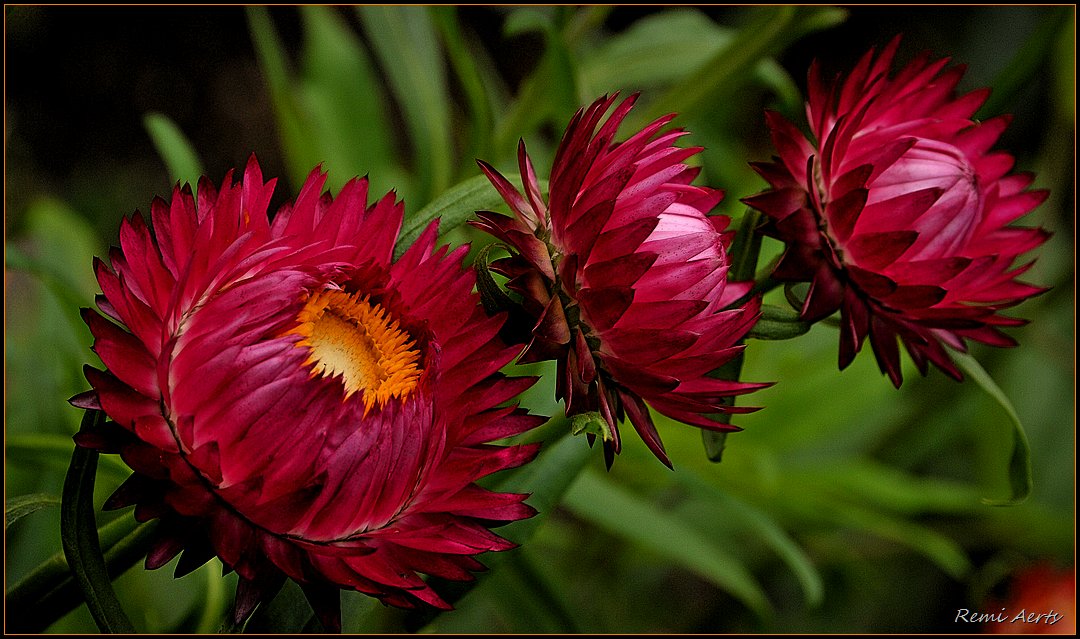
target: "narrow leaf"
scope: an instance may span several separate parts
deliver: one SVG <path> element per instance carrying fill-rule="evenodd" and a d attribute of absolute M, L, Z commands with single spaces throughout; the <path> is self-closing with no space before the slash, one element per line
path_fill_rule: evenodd
<path fill-rule="evenodd" d="M 61 539 L 64 552 L 77 584 L 82 591 L 89 610 L 100 630 L 107 633 L 135 633 L 134 627 L 124 611 L 113 590 L 99 542 L 93 507 L 93 496 L 98 455 L 96 451 L 75 447 L 64 483 L 61 511 Z M 89 428 L 96 420 L 105 418 L 101 411 L 87 411 L 83 419 L 83 428 Z"/>
<path fill-rule="evenodd" d="M 906 546 L 928 558 L 954 579 L 961 580 L 970 572 L 971 565 L 962 548 L 951 539 L 928 528 L 900 519 L 890 517 L 882 513 L 845 504 L 837 509 L 836 519 L 839 523 L 861 529 L 877 536 Z"/>
<path fill-rule="evenodd" d="M 39 633 L 60 618 L 73 610 L 84 601 L 83 594 L 76 583 L 63 552 L 59 551 L 9 588 L 5 596 L 8 630 L 14 632 Z M 122 516 L 98 529 L 109 577 L 114 580 L 144 558 L 156 535 L 157 522 L 139 523 L 129 516 Z"/>
<path fill-rule="evenodd" d="M 560 131 L 581 103 L 577 83 L 576 65 L 564 37 L 550 20 L 530 8 L 516 11 L 507 22 L 517 18 L 520 28 L 537 29 L 545 35 L 545 50 L 533 73 L 523 82 L 516 98 L 497 123 L 493 145 L 495 151 L 513 148 L 515 141 L 526 136 L 546 121 L 553 124 Z"/>
<path fill-rule="evenodd" d="M 60 500 L 52 495 L 42 494 L 29 494 L 7 499 L 5 503 L 5 529 L 9 528 L 14 522 L 32 513 L 47 507 L 55 506 L 60 504 Z"/>
<path fill-rule="evenodd" d="M 490 140 L 493 123 L 493 110 L 478 61 L 482 53 L 472 48 L 462 35 L 457 14 L 458 8 L 454 6 L 431 6 L 430 12 L 447 52 L 451 66 L 465 95 L 470 125 L 469 130 L 469 152 L 465 157 L 483 157 L 486 153 L 485 145 Z"/>
<path fill-rule="evenodd" d="M 443 53 L 436 32 L 426 8 L 418 6 L 362 6 L 357 9 L 366 33 L 390 83 L 391 88 L 404 115 L 412 146 L 415 165 L 419 176 L 419 202 L 427 202 L 436 194 L 442 192 L 451 182 L 453 143 L 451 125 L 451 106 L 447 87 Z"/>
<path fill-rule="evenodd" d="M 61 303 L 73 311 L 64 315 L 76 336 L 82 337 L 88 334 L 88 330 L 75 310 L 87 304 L 90 297 L 59 268 L 45 260 L 33 257 L 11 243 L 5 243 L 5 268 L 27 273 L 37 278 Z"/>
<path fill-rule="evenodd" d="M 143 119 L 143 123 L 159 155 L 164 161 L 173 180 L 182 183 L 197 184 L 199 178 L 205 174 L 200 159 L 190 142 L 177 125 L 165 115 L 160 113 L 147 113 Z"/>
<path fill-rule="evenodd" d="M 462 182 L 447 190 L 423 208 L 405 219 L 395 249 L 395 259 L 399 258 L 416 239 L 432 220 L 439 218 L 439 231 L 442 235 L 461 225 L 478 210 L 490 209 L 500 205 L 502 199 L 485 176 L 477 175 Z"/>
<path fill-rule="evenodd" d="M 762 305 L 762 316 L 750 331 L 748 337 L 764 340 L 779 340 L 790 339 L 807 333 L 812 328 L 812 323 L 799 320 L 799 314 L 792 310 L 772 305 Z"/>
<path fill-rule="evenodd" d="M 1008 474 L 1012 495 L 1007 499 L 994 499 L 984 498 L 982 503 L 995 506 L 1011 506 L 1023 503 L 1029 496 L 1033 485 L 1032 472 L 1028 439 L 1021 421 L 1010 400 L 973 356 L 962 353 L 953 353 L 953 358 L 975 383 L 994 399 L 1005 412 L 1011 424 L 1012 453 L 1010 457 Z"/>
<path fill-rule="evenodd" d="M 991 84 L 994 90 L 976 115 L 976 119 L 984 119 L 995 116 L 1008 109 L 1024 86 L 1040 75 L 1039 69 L 1054 52 L 1058 34 L 1074 19 L 1075 6 L 1063 5 L 1055 7 L 1048 7 L 1037 28 L 1005 67 L 1000 71 Z"/>
<path fill-rule="evenodd" d="M 807 601 L 812 606 L 820 605 L 824 597 L 824 585 L 820 574 L 808 556 L 771 516 L 726 492 L 713 487 L 692 473 L 676 473 L 676 480 L 687 487 L 692 495 L 702 495 L 708 498 L 693 501 L 692 507 L 702 517 L 719 522 L 731 521 L 746 529 L 751 535 L 769 547 L 782 559 L 799 581 Z"/>
<path fill-rule="evenodd" d="M 300 185 L 313 167 L 323 160 L 310 139 L 310 132 L 304 127 L 294 91 L 295 81 L 290 75 L 284 47 L 275 30 L 267 7 L 249 6 L 247 12 L 251 37 L 265 77 L 276 117 L 286 162 L 293 185 Z"/>
<path fill-rule="evenodd" d="M 732 41 L 697 71 L 674 86 L 657 101 L 646 117 L 650 120 L 670 112 L 676 112 L 688 117 L 693 117 L 710 108 L 711 104 L 739 89 L 747 79 L 753 77 L 751 72 L 760 61 L 781 52 L 789 45 L 807 33 L 834 25 L 846 16 L 843 10 L 830 7 L 805 7 L 778 6 L 759 8 L 752 22 L 744 27 Z"/>
<path fill-rule="evenodd" d="M 582 440 L 568 435 L 569 425 L 564 419 L 554 420 L 541 430 L 562 432 L 561 438 L 548 438 L 538 458 L 523 467 L 502 473 L 486 487 L 497 492 L 518 493 L 532 493 L 526 502 L 539 512 L 533 518 L 513 522 L 498 529 L 498 535 L 522 545 L 530 539 L 564 497 L 572 484 L 593 456 L 592 451 Z M 477 575 L 476 581 L 466 584 L 453 583 L 453 591 L 443 593 L 444 598 L 459 610 L 474 606 L 483 606 L 489 600 L 484 591 L 497 581 L 491 577 L 498 574 L 511 555 L 521 551 L 516 549 L 511 551 L 483 554 L 482 561 L 491 570 Z M 433 611 L 417 611 L 410 626 L 423 627 L 435 620 Z M 425 630 L 442 631 L 442 627 L 436 623 Z"/>
<path fill-rule="evenodd" d="M 220 626 L 228 606 L 224 583 L 221 573 L 222 567 L 220 562 L 215 560 L 207 563 L 200 570 L 204 576 L 205 584 L 203 603 L 196 628 L 196 634 L 211 634 Z"/>
<path fill-rule="evenodd" d="M 302 633 L 315 619 L 315 615 L 303 592 L 298 584 L 291 579 L 286 581 L 280 592 L 273 599 L 258 606 L 244 627 L 244 634 L 286 633 L 291 634 Z"/>
<path fill-rule="evenodd" d="M 507 474 L 492 488 L 500 492 L 518 493 L 527 492 L 532 493 L 527 502 L 538 511 L 537 515 L 529 519 L 517 521 L 500 528 L 498 534 L 520 544 L 528 540 L 551 512 L 561 502 L 575 480 L 586 466 L 592 455 L 592 450 L 580 439 L 569 436 L 563 436 L 553 443 L 548 442 L 537 459 L 521 468 Z M 492 560 L 500 554 L 486 556 L 486 563 L 492 565 Z M 560 428 L 565 426 L 559 419 Z"/>
<path fill-rule="evenodd" d="M 330 186 L 335 191 L 352 176 L 370 174 L 373 191 L 384 192 L 394 185 L 384 184 L 393 155 L 392 129 L 388 124 L 388 103 L 375 67 L 356 34 L 333 7 L 311 5 L 300 8 L 304 38 L 302 61 L 302 102 L 308 116 L 303 120 L 330 175 Z"/>
<path fill-rule="evenodd" d="M 36 434 L 12 434 L 7 437 L 5 455 L 9 463 L 24 463 L 41 464 L 62 468 L 66 466 L 66 460 L 71 451 L 72 443 L 70 436 L 54 434 L 34 433 Z M 118 456 L 107 456 L 100 459 L 100 468 L 121 481 L 130 475 L 131 471 Z"/>
<path fill-rule="evenodd" d="M 640 546 L 705 578 L 732 595 L 761 617 L 768 617 L 770 605 L 761 587 L 747 568 L 740 560 L 673 513 L 667 512 L 616 485 L 598 474 L 586 471 L 568 492 L 564 504 L 576 515 L 614 534 L 636 543 Z"/>
<path fill-rule="evenodd" d="M 500 243 L 493 243 L 484 247 L 478 252 L 474 261 L 474 268 L 476 272 L 476 286 L 486 312 L 490 315 L 509 310 L 515 306 L 513 301 L 495 280 L 490 271 L 491 251 L 496 249 L 507 250 L 505 246 Z"/>

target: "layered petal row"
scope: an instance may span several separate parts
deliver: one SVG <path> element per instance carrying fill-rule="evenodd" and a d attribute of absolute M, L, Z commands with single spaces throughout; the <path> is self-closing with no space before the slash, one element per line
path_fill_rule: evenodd
<path fill-rule="evenodd" d="M 474 555 L 513 547 L 489 527 L 533 515 L 522 494 L 491 493 L 474 483 L 483 476 L 528 462 L 536 452 L 532 446 L 496 447 L 489 442 L 526 431 L 543 421 L 505 403 L 534 382 L 529 378 L 508 379 L 497 371 L 518 353 L 498 339 L 502 317 L 488 318 L 473 291 L 475 276 L 461 267 L 467 249 L 436 248 L 434 222 L 397 262 L 391 260 L 404 211 L 392 192 L 370 204 L 367 179 L 352 180 L 334 197 L 324 192 L 325 174 L 313 170 L 294 202 L 267 216 L 275 181 L 265 182 L 253 156 L 238 184 L 229 173 L 219 190 L 204 178 L 195 194 L 186 186 L 151 204 L 152 230 L 139 213 L 121 223 L 119 247 L 95 267 L 102 290 L 97 311 L 84 312 L 105 370 L 86 369 L 93 391 L 76 403 L 105 410 L 110 422 L 77 436 L 78 444 L 120 454 L 135 472 L 108 502 L 110 508 L 135 504 L 135 518 L 169 520 L 146 563 L 159 568 L 180 552 L 177 574 L 187 573 L 215 555 L 240 576 L 236 607 L 239 620 L 289 578 L 301 583 L 329 629 L 338 626 L 338 588 L 354 589 L 403 608 L 423 604 L 448 607 L 420 574 L 463 580 L 482 567 Z"/>

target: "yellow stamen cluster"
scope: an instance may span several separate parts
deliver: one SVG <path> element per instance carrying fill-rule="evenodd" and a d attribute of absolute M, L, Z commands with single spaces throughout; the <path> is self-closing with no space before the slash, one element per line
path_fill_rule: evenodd
<path fill-rule="evenodd" d="M 422 371 L 420 364 L 421 354 L 415 342 L 381 306 L 358 293 L 352 294 L 339 290 L 326 290 L 312 294 L 296 318 L 300 324 L 288 332 L 304 337 L 296 346 L 310 348 L 310 355 L 304 365 L 312 365 L 312 376 L 342 377 L 346 399 L 360 391 L 365 407 L 365 414 L 377 404 L 381 409 L 391 398 L 404 399 L 416 388 Z"/>

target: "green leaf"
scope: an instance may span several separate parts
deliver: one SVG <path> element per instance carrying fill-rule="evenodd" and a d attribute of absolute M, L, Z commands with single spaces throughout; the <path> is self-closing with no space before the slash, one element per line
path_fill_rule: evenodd
<path fill-rule="evenodd" d="M 921 477 L 887 466 L 873 462 L 852 460 L 830 464 L 827 468 L 817 468 L 807 471 L 793 471 L 788 475 L 793 485 L 818 486 L 841 500 L 856 500 L 874 507 L 910 517 L 926 514 L 970 514 L 979 508 L 977 492 L 971 487 L 957 482 L 942 479 Z"/>
<path fill-rule="evenodd" d="M 564 505 L 579 517 L 630 541 L 709 580 L 732 595 L 761 617 L 767 617 L 771 606 L 761 588 L 747 568 L 740 560 L 673 513 L 658 509 L 655 505 L 624 489 L 596 473 L 585 471 L 567 494 Z"/>
<path fill-rule="evenodd" d="M 693 494 L 707 496 L 707 499 L 694 500 L 692 506 L 700 516 L 717 521 L 733 521 L 774 551 L 791 570 L 799 582 L 808 603 L 815 607 L 821 604 L 824 598 L 824 585 L 820 574 L 808 556 L 788 535 L 774 519 L 767 514 L 730 494 L 708 484 L 695 474 L 689 472 L 675 473 L 676 481 L 686 486 Z"/>
<path fill-rule="evenodd" d="M 65 468 L 73 445 L 70 436 L 55 434 L 13 434 L 8 436 L 5 448 L 5 455 L 10 463 L 29 463 Z M 101 457 L 101 469 L 110 473 L 115 479 L 124 480 L 130 475 L 131 471 L 118 456 Z"/>
<path fill-rule="evenodd" d="M 30 494 L 11 498 L 6 500 L 5 509 L 5 529 L 9 528 L 14 522 L 32 513 L 47 507 L 55 506 L 60 504 L 60 500 L 52 495 L 42 494 Z"/>
<path fill-rule="evenodd" d="M 200 570 L 204 577 L 205 583 L 203 602 L 196 627 L 195 634 L 209 634 L 215 632 L 220 626 L 227 608 L 227 599 L 224 586 L 224 581 L 221 575 L 222 567 L 220 561 L 212 560 L 203 566 Z"/>
<path fill-rule="evenodd" d="M 799 320 L 799 314 L 791 310 L 771 305 L 763 305 L 761 309 L 762 313 L 761 317 L 750 331 L 748 337 L 764 340 L 781 340 L 794 338 L 806 333 L 812 328 L 812 323 Z"/>
<path fill-rule="evenodd" d="M 135 633 L 134 627 L 124 611 L 114 592 L 99 542 L 93 507 L 93 495 L 98 455 L 96 451 L 75 447 L 64 485 L 61 512 L 61 539 L 65 555 L 77 583 L 82 591 L 91 614 L 100 630 L 109 633 Z M 105 415 L 99 411 L 87 411 L 83 421 L 84 429 Z"/>
<path fill-rule="evenodd" d="M 35 633 L 43 631 L 56 620 L 73 610 L 84 601 L 83 595 L 73 576 L 63 551 L 59 551 L 11 586 L 6 592 L 5 599 L 8 612 L 8 631 Z M 145 556 L 156 535 L 157 522 L 139 523 L 130 516 L 121 516 L 98 529 L 101 547 L 104 551 L 106 567 L 111 578 L 117 578 Z"/>
<path fill-rule="evenodd" d="M 728 432 L 701 429 L 702 442 L 707 458 L 714 463 L 718 463 L 722 461 L 727 442 Z"/>
<path fill-rule="evenodd" d="M 593 457 L 592 450 L 582 440 L 568 435 L 568 425 L 565 419 L 554 419 L 541 431 L 562 433 L 562 437 L 547 439 L 538 457 L 527 465 L 495 476 L 485 487 L 497 492 L 512 493 L 532 493 L 526 502 L 538 511 L 532 518 L 513 522 L 497 529 L 499 535 L 519 545 L 525 544 L 535 533 L 564 497 L 572 484 Z M 501 588 L 506 578 L 498 577 L 512 554 L 520 552 L 520 548 L 505 552 L 489 553 L 482 556 L 482 561 L 491 570 L 478 574 L 475 582 L 459 587 L 456 596 L 444 596 L 460 611 L 486 605 L 494 596 L 491 589 Z M 436 620 L 426 631 L 442 631 L 443 626 Z M 432 621 L 432 616 L 426 615 L 419 625 Z"/>
<path fill-rule="evenodd" d="M 306 117 L 303 121 L 330 175 L 331 190 L 337 190 L 352 176 L 369 174 L 375 191 L 382 192 L 395 185 L 387 184 L 387 168 L 393 164 L 394 145 L 387 113 L 389 105 L 376 69 L 358 38 L 333 7 L 310 5 L 300 8 L 303 29 L 302 90 L 301 95 Z"/>
<path fill-rule="evenodd" d="M 700 68 L 729 43 L 734 36 L 733 31 L 719 26 L 696 8 L 675 8 L 639 19 L 623 32 L 607 40 L 596 50 L 583 54 L 579 74 L 583 92 L 596 95 L 615 90 L 635 90 L 661 86 L 681 79 Z"/>
<path fill-rule="evenodd" d="M 289 578 L 285 583 L 281 590 L 273 599 L 258 606 L 244 627 L 244 634 L 256 634 L 279 633 L 295 634 L 304 632 L 306 628 L 317 622 L 312 608 L 299 585 Z"/>
<path fill-rule="evenodd" d="M 556 441 L 547 441 L 538 458 L 525 466 L 503 475 L 492 489 L 499 492 L 516 493 L 532 493 L 526 502 L 538 511 L 537 515 L 529 519 L 517 521 L 500 528 L 498 534 L 519 544 L 526 542 L 554 509 L 561 502 L 575 480 L 593 457 L 591 448 L 580 439 L 564 435 Z M 485 561 L 490 565 L 497 562 L 502 553 L 486 556 Z M 566 425 L 564 420 L 553 420 L 553 427 L 564 430 Z"/>
<path fill-rule="evenodd" d="M 496 242 L 483 247 L 476 255 L 473 264 L 476 275 L 476 286 L 486 312 L 490 315 L 510 310 L 514 305 L 513 301 L 495 280 L 490 271 L 491 251 L 498 249 L 506 251 L 506 246 Z"/>
<path fill-rule="evenodd" d="M 425 6 L 362 6 L 357 9 L 372 47 L 384 70 L 397 101 L 403 112 L 414 154 L 415 167 L 419 177 L 419 202 L 427 202 L 451 183 L 454 142 L 451 127 L 451 106 L 446 80 L 444 57 L 435 28 Z"/>
<path fill-rule="evenodd" d="M 873 501 L 873 492 L 859 493 L 848 482 L 843 472 L 833 473 L 830 466 L 812 473 L 792 473 L 783 478 L 783 484 L 776 487 L 772 509 L 805 520 L 802 525 L 812 529 L 823 524 L 828 530 L 838 526 L 850 527 L 907 547 L 931 560 L 953 578 L 963 579 L 972 566 L 963 549 L 950 538 L 928 527 L 894 515 L 875 503 L 866 504 L 868 496 Z"/>
<path fill-rule="evenodd" d="M 603 442 L 610 442 L 614 441 L 614 434 L 606 419 L 598 412 L 594 411 L 590 411 L 573 415 L 571 419 L 571 434 L 575 436 L 579 436 L 583 434 L 588 434 L 600 437 Z"/>
<path fill-rule="evenodd" d="M 961 580 L 967 575 L 971 568 L 971 564 L 961 547 L 949 538 L 925 527 L 888 516 L 879 512 L 846 504 L 836 508 L 835 519 L 839 523 L 867 531 L 877 536 L 906 546 L 928 558 L 954 579 Z M 830 507 L 819 504 L 824 510 Z"/>
<path fill-rule="evenodd" d="M 439 233 L 443 234 L 467 221 L 476 211 L 494 208 L 501 203 L 502 199 L 485 176 L 477 175 L 462 182 L 447 190 L 423 208 L 405 219 L 395 248 L 394 259 L 398 259 L 419 236 L 432 220 L 439 219 Z"/>
<path fill-rule="evenodd" d="M 1040 76 L 1040 68 L 1054 52 L 1058 35 L 1062 29 L 1074 21 L 1073 14 L 1076 6 L 1063 5 L 1055 7 L 1049 7 L 1036 29 L 1010 61 L 992 81 L 993 92 L 976 114 L 977 119 L 984 119 L 998 115 L 1015 101 L 1022 88 L 1027 84 Z"/>
<path fill-rule="evenodd" d="M 995 506 L 1013 506 L 1024 502 L 1030 494 L 1033 484 L 1029 445 L 1027 436 L 1019 416 L 1009 399 L 974 357 L 967 354 L 953 352 L 953 358 L 975 383 L 994 399 L 1005 412 L 1011 424 L 1012 453 L 1010 457 L 1008 474 L 1011 488 L 1011 496 L 1007 499 L 994 499 L 984 498 L 982 503 Z"/>
<path fill-rule="evenodd" d="M 284 47 L 275 30 L 267 7 L 249 6 L 246 10 L 253 44 L 267 83 L 280 135 L 286 163 L 292 182 L 296 185 L 301 184 L 314 166 L 323 160 L 313 142 L 310 132 L 304 125 L 294 91 L 295 81 L 290 75 Z"/>
<path fill-rule="evenodd" d="M 752 71 L 760 61 L 781 52 L 789 45 L 808 33 L 833 26 L 843 20 L 846 14 L 843 10 L 831 7 L 795 6 L 759 7 L 752 22 L 741 29 L 732 41 L 697 71 L 674 86 L 658 100 L 644 118 L 651 120 L 670 112 L 677 112 L 689 118 L 696 117 L 727 96 L 739 90 L 752 75 Z"/>
<path fill-rule="evenodd" d="M 577 85 L 576 65 L 563 36 L 555 27 L 553 23 L 532 9 L 521 9 L 513 13 L 508 21 L 515 19 L 521 22 L 520 28 L 537 29 L 544 34 L 545 48 L 540 60 L 532 73 L 522 84 L 518 94 L 506 113 L 501 117 L 496 126 L 493 147 L 496 153 L 505 153 L 514 148 L 515 141 L 524 137 L 544 123 L 551 123 L 561 131 L 572 115 L 582 104 Z M 594 96 L 585 99 L 593 100 Z"/>
<path fill-rule="evenodd" d="M 173 180 L 194 185 L 198 183 L 199 178 L 205 174 L 200 159 L 188 139 L 174 122 L 162 113 L 147 113 L 143 119 L 143 123 L 159 155 L 164 161 Z"/>
<path fill-rule="evenodd" d="M 458 80 L 466 100 L 470 125 L 468 152 L 465 157 L 481 157 L 486 155 L 486 144 L 490 141 L 494 118 L 491 102 L 479 63 L 482 52 L 463 38 L 457 16 L 458 8 L 453 6 L 431 6 L 430 12 L 447 52 L 451 66 Z"/>

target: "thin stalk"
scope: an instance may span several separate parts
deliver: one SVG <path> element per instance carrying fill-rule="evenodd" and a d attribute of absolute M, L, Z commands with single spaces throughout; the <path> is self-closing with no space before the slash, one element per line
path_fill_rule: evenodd
<path fill-rule="evenodd" d="M 737 236 L 732 246 L 732 266 L 728 273 L 732 281 L 746 281 L 754 277 L 761 250 L 762 236 L 757 230 L 761 220 L 761 213 L 753 209 L 748 209 L 742 218 Z M 701 430 L 703 445 L 709 460 L 717 463 L 721 461 L 726 444 L 727 433 L 708 430 Z M 711 374 L 713 378 L 735 381 L 740 377 L 745 356 L 741 353 Z M 718 422 L 724 424 L 730 424 L 730 413 L 720 413 L 715 416 Z M 734 397 L 723 397 L 721 403 L 725 407 L 734 406 Z"/>

